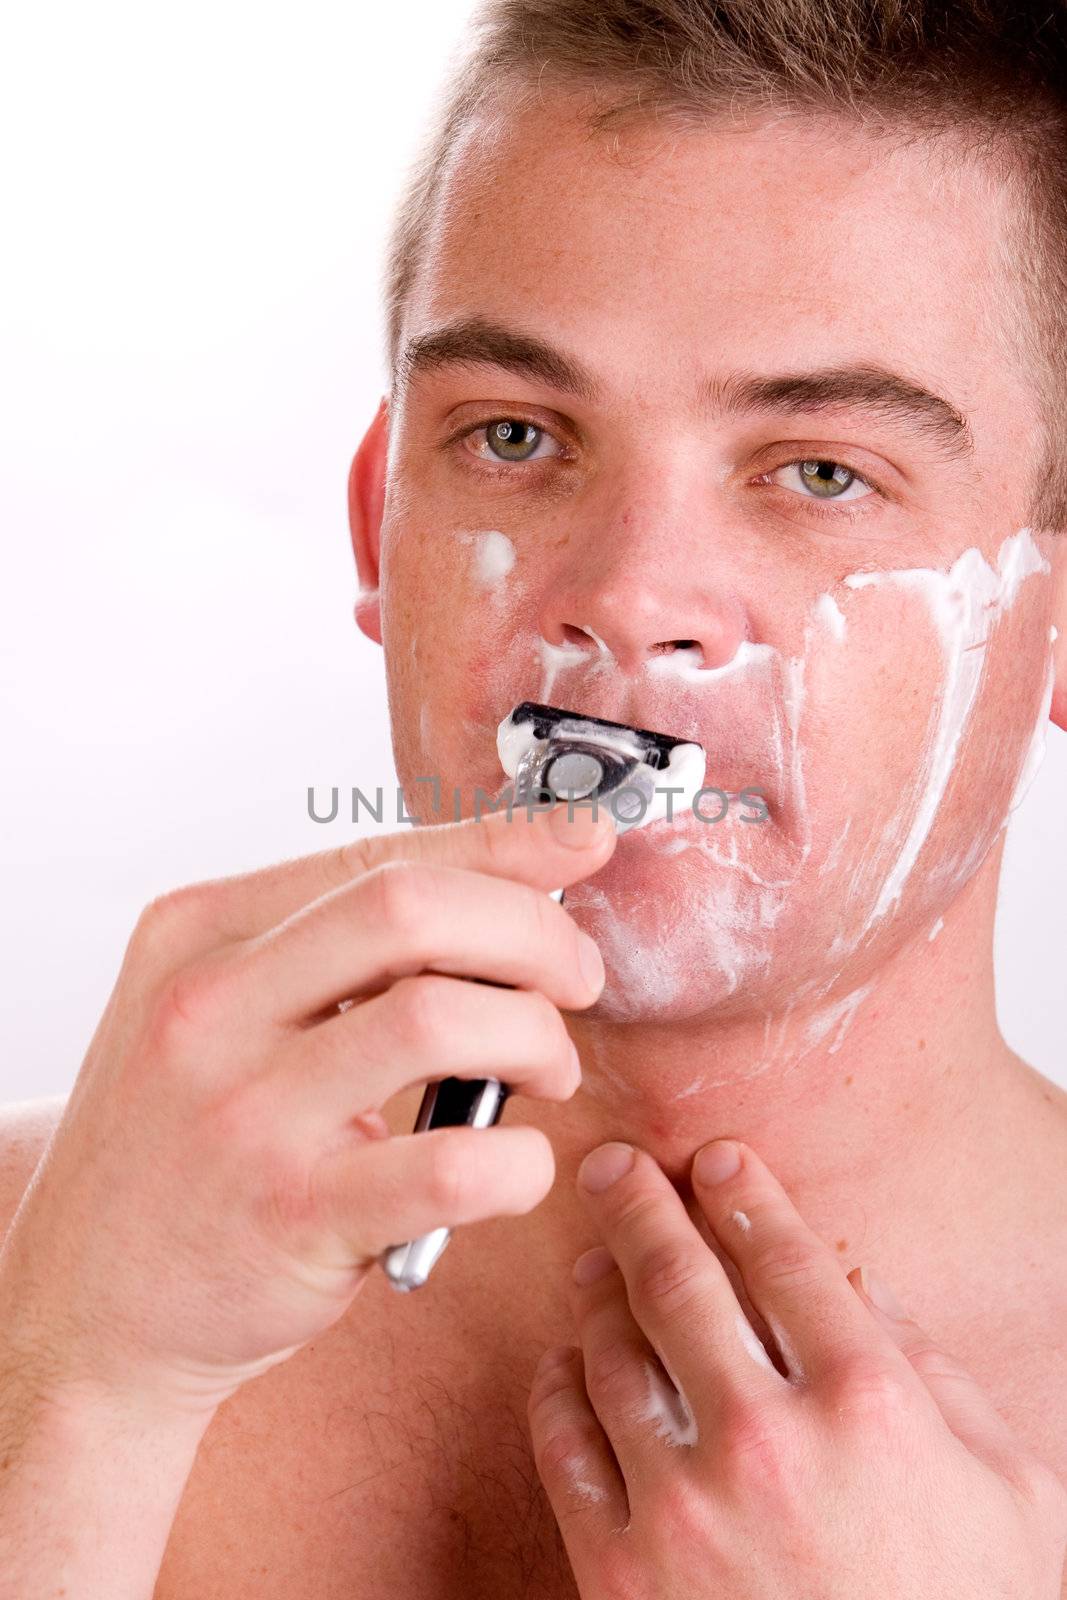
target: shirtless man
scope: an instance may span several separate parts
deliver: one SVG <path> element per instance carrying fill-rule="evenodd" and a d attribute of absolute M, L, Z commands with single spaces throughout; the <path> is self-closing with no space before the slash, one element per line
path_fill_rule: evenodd
<path fill-rule="evenodd" d="M 166 896 L 143 915 L 68 1104 L 11 1109 L 5 1123 L 0 1310 L 0 1568 L 4 1600 L 364 1600 L 936 1597 L 1059 1596 L 1067 1534 L 1065 1096 L 1009 1050 L 996 1026 L 990 947 L 1005 820 L 1033 769 L 1048 718 L 1067 726 L 1067 463 L 1055 247 L 1015 167 L 1039 104 L 1005 28 L 955 53 L 907 51 L 917 7 L 868 7 L 888 98 L 922 85 L 948 131 L 903 142 L 863 88 L 875 74 L 835 0 L 746 8 L 749 59 L 692 4 L 663 6 L 658 30 L 631 0 L 490 6 L 488 95 L 438 134 L 446 159 L 401 212 L 390 270 L 393 383 L 352 462 L 350 500 L 363 629 L 385 645 L 398 771 L 424 826 Z M 470 817 L 474 790 L 498 786 L 495 727 L 525 697 L 699 739 L 726 795 L 761 785 L 768 819 L 678 817 L 616 839 L 605 814 Z M 517 1088 L 499 1128 L 409 1134 L 424 1082 L 496 1074 Z M 458 1230 L 425 1288 L 401 1297 L 375 1265 L 381 1248 L 441 1224 Z M 997 102 L 969 59 L 1007 75 L 998 143 L 975 148 L 959 106 L 970 83 L 976 116 Z M 1034 57 L 1050 86 L 1067 80 L 1055 10 Z M 429 773 L 463 792 L 467 821 L 434 816 Z M 905 1317 L 879 1309 L 860 1266 L 897 1292 Z M 850 115 L 826 107 L 834 73 L 854 90 Z M 588 117 L 641 90 L 640 106 L 592 127 Z M 1064 147 L 1061 128 L 1035 175 L 1051 185 Z M 811 104 L 752 99 L 787 79 Z M 693 1163 L 710 1143 L 719 1181 Z"/>

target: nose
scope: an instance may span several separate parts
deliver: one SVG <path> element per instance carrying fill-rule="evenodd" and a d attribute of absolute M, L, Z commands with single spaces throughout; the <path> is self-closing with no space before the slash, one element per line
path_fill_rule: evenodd
<path fill-rule="evenodd" d="M 586 648 L 592 658 L 610 651 L 621 672 L 636 673 L 651 660 L 685 650 L 687 663 L 696 667 L 720 667 L 730 662 L 749 633 L 747 612 L 737 592 L 720 571 L 715 575 L 694 573 L 694 560 L 648 550 L 642 554 L 631 547 L 628 556 L 620 551 L 610 564 L 590 563 L 582 570 L 559 572 L 538 614 L 540 631 L 547 644 Z"/>

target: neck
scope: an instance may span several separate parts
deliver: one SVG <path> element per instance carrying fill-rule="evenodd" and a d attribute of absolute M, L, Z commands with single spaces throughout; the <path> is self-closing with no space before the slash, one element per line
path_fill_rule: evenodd
<path fill-rule="evenodd" d="M 576 1255 L 599 1240 L 575 1185 L 576 1170 L 589 1150 L 607 1140 L 624 1139 L 652 1155 L 681 1192 L 698 1227 L 723 1260 L 697 1213 L 687 1179 L 693 1155 L 708 1139 L 729 1134 L 751 1145 L 783 1185 L 806 1222 L 838 1255 L 844 1273 L 867 1261 L 892 1282 L 916 1316 L 928 1310 L 932 1327 L 954 1284 L 963 1297 L 977 1283 L 976 1250 L 1002 1260 L 1034 1219 L 1020 1214 L 1031 1159 L 1039 1159 L 1034 1127 L 1044 1081 L 1009 1050 L 998 1030 L 995 1013 L 992 939 L 1002 840 L 944 914 L 943 926 L 932 941 L 926 927 L 862 984 L 863 998 L 748 1019 L 689 1032 L 674 1025 L 616 1025 L 576 1014 L 567 1018 L 583 1064 L 583 1087 L 563 1105 L 516 1096 L 507 1106 L 506 1121 L 542 1128 L 554 1148 L 557 1178 L 546 1199 L 526 1216 L 500 1218 L 458 1232 L 449 1250 L 452 1279 L 466 1294 L 483 1285 L 491 1325 L 500 1323 L 499 1284 L 507 1280 L 515 1327 L 541 1344 L 572 1336 L 565 1284 Z M 391 1103 L 389 1119 L 393 1131 L 408 1131 L 422 1090 Z"/>
<path fill-rule="evenodd" d="M 577 1014 L 568 1021 L 583 1064 L 583 1086 L 565 1107 L 523 1100 L 521 1121 L 542 1127 L 552 1140 L 561 1177 L 570 1178 L 587 1151 L 606 1139 L 626 1139 L 652 1154 L 675 1184 L 684 1187 L 695 1150 L 710 1138 L 731 1135 L 752 1145 L 789 1190 L 835 1201 L 845 1194 L 884 1195 L 898 1205 L 911 1168 L 928 1167 L 935 1146 L 947 1153 L 971 1139 L 974 1109 L 985 1105 L 1011 1056 L 998 1031 L 995 1011 L 992 939 L 999 861 L 990 857 L 945 913 L 943 925 L 932 941 L 925 926 L 874 973 L 833 997 L 790 1006 L 780 1013 L 743 1016 L 713 1027 L 606 1023 Z"/>

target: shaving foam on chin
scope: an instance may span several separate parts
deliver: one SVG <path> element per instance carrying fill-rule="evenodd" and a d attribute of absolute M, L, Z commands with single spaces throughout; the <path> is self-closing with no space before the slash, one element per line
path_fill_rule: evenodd
<path fill-rule="evenodd" d="M 515 800 L 606 800 L 618 833 L 690 808 L 702 785 L 706 768 L 706 754 L 699 743 L 530 701 L 520 703 L 498 726 L 497 748 L 504 771 L 513 781 Z"/>

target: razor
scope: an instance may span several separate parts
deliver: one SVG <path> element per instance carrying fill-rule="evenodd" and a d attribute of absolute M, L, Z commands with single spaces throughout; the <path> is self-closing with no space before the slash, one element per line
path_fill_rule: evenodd
<path fill-rule="evenodd" d="M 704 779 L 706 759 L 702 746 L 690 740 L 524 700 L 500 723 L 497 738 L 498 755 L 513 788 L 508 806 L 550 804 L 560 801 L 608 806 L 618 834 L 690 807 Z M 500 1079 L 474 1080 L 451 1077 L 426 1086 L 413 1131 L 420 1132 L 448 1126 L 490 1127 L 499 1121 L 510 1090 Z M 414 1240 L 388 1247 L 378 1258 L 391 1285 L 405 1292 L 424 1285 L 449 1240 L 452 1231 L 444 1226 Z M 561 903 L 563 889 L 550 892 Z"/>

